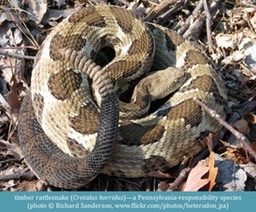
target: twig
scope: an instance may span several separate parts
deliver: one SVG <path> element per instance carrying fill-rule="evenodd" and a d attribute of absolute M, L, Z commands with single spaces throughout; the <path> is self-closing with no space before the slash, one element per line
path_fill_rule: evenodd
<path fill-rule="evenodd" d="M 203 0 L 204 9 L 206 17 L 206 25 L 207 37 L 210 50 L 211 49 L 213 49 L 213 44 L 211 34 L 211 15 L 209 10 L 208 5 L 206 0 Z"/>
<path fill-rule="evenodd" d="M 216 113 L 217 112 L 211 109 L 201 101 L 199 99 L 195 98 L 193 98 L 195 102 L 201 106 L 210 116 L 216 119 L 219 123 L 230 131 L 243 145 L 247 150 L 253 157 L 256 161 L 256 152 L 251 148 L 249 140 L 242 134 L 233 128 L 233 127 L 220 117 L 220 115 Z"/>
<path fill-rule="evenodd" d="M 191 170 L 191 168 L 185 168 L 184 169 L 183 168 L 179 174 L 179 175 L 169 186 L 168 191 L 173 191 L 177 190 L 177 189 L 180 185 L 187 177 L 189 173 Z"/>
<path fill-rule="evenodd" d="M 19 172 L 16 172 L 12 174 L 6 175 L 4 175 L 2 171 L 0 174 L 0 181 L 18 180 L 32 180 L 30 179 L 34 178 L 35 174 L 34 176 L 33 172 L 29 171 L 23 171 Z"/>
<path fill-rule="evenodd" d="M 175 4 L 177 0 L 164 0 L 156 6 L 147 16 L 144 20 L 148 22 L 150 22 L 158 16 L 158 14 L 162 13 L 162 12 L 167 10 L 168 9 L 170 5 L 174 5 Z"/>
<path fill-rule="evenodd" d="M 34 46 L 38 46 L 38 44 L 36 40 L 30 32 L 28 28 L 25 23 L 24 24 L 23 18 L 19 17 L 19 19 L 17 22 L 16 20 L 12 13 L 9 13 L 11 17 L 13 22 L 15 25 L 23 34 Z M 24 32 L 20 25 L 20 23 L 22 23 L 25 29 L 28 30 L 27 33 Z"/>
<path fill-rule="evenodd" d="M 171 8 L 163 14 L 159 16 L 158 21 L 157 19 L 156 23 L 159 24 L 165 20 L 168 20 L 169 18 L 170 17 L 176 12 L 180 10 L 186 5 L 188 1 L 187 0 L 183 0 L 181 1 L 175 5 L 176 6 Z"/>
<path fill-rule="evenodd" d="M 7 163 L 13 162 L 17 162 L 17 159 L 15 158 L 11 158 L 4 160 L 0 161 L 0 165 Z"/>
<path fill-rule="evenodd" d="M 255 8 L 256 10 L 256 5 L 245 1 L 242 2 L 243 5 L 248 7 Z"/>
<path fill-rule="evenodd" d="M 204 18 L 200 18 L 195 21 L 195 22 L 190 25 L 188 29 L 183 35 L 184 38 L 191 41 L 195 41 L 198 40 L 202 27 L 204 23 Z"/>
<path fill-rule="evenodd" d="M 2 55 L 15 58 L 18 59 L 24 59 L 33 60 L 36 58 L 33 56 L 22 55 L 18 54 L 9 52 L 8 51 L 4 51 L 0 50 L 0 55 Z"/>
<path fill-rule="evenodd" d="M 186 30 L 187 30 L 191 23 L 191 19 L 201 10 L 202 10 L 202 4 L 203 6 L 202 0 L 200 0 L 190 16 L 186 19 L 185 24 L 182 24 L 181 28 L 177 31 L 178 34 L 183 35 Z"/>
<path fill-rule="evenodd" d="M 202 28 L 205 21 L 208 22 L 209 26 L 208 28 L 210 29 L 210 17 L 215 15 L 217 13 L 217 9 L 218 9 L 222 2 L 221 0 L 217 0 L 213 1 L 209 8 L 210 9 L 206 9 L 208 12 L 205 11 L 195 22 L 191 24 L 191 20 L 197 13 L 201 8 L 199 5 L 203 4 L 205 1 L 206 0 L 200 0 L 200 2 L 198 3 L 198 7 L 195 8 L 198 10 L 194 10 L 194 11 L 191 16 L 186 20 L 190 21 L 188 25 L 189 25 L 188 31 L 184 32 L 183 37 L 190 40 L 197 40 L 197 39 L 199 36 L 201 29 Z M 182 31 L 178 31 L 178 33 L 182 35 Z M 209 21 L 207 20 L 207 16 L 209 16 L 209 20 Z M 211 33 L 209 32 L 207 32 L 209 35 L 210 37 Z M 205 10 L 205 7 L 204 8 Z"/>
<path fill-rule="evenodd" d="M 114 0 L 114 3 L 117 4 L 121 4 L 127 6 L 129 6 L 130 2 L 127 0 Z"/>

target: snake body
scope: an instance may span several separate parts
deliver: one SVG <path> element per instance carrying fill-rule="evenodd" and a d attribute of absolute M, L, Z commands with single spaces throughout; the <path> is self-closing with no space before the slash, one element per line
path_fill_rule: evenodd
<path fill-rule="evenodd" d="M 109 175 L 132 178 L 146 176 L 155 171 L 165 172 L 172 167 L 180 163 L 184 156 L 192 156 L 200 152 L 204 148 L 199 140 L 209 132 L 215 132 L 219 130 L 219 124 L 213 119 L 193 101 L 194 96 L 199 98 L 225 118 L 226 91 L 222 79 L 212 68 L 202 54 L 192 45 L 174 32 L 158 25 L 143 22 L 137 19 L 128 11 L 117 6 L 101 6 L 84 8 L 71 15 L 54 28 L 45 40 L 41 49 L 37 55 L 31 81 L 31 90 L 24 98 L 20 112 L 18 130 L 21 148 L 27 163 L 39 177 L 45 179 L 49 184 L 67 189 L 80 187 L 94 179 L 98 173 L 104 173 Z M 127 100 L 129 91 L 133 90 L 131 98 Z"/>

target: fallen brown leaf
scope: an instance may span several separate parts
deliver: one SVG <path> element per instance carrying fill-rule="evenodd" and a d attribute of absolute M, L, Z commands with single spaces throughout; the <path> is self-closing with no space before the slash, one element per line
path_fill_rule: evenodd
<path fill-rule="evenodd" d="M 232 145 L 228 144 L 230 143 L 224 142 L 222 140 L 222 144 L 225 145 L 220 149 L 223 153 L 222 152 L 221 156 L 227 159 L 229 159 L 238 164 L 242 164 L 250 162 L 249 161 L 248 155 L 246 149 L 244 147 L 240 147 Z"/>
<path fill-rule="evenodd" d="M 209 158 L 208 162 L 209 170 L 209 174 L 208 178 L 210 183 L 209 186 L 208 191 L 211 191 L 216 183 L 216 181 L 215 183 L 216 179 L 218 172 L 218 168 L 216 167 L 214 167 L 214 163 L 215 161 L 214 156 L 214 152 L 211 152 Z"/>
<path fill-rule="evenodd" d="M 249 114 L 245 114 L 244 117 L 246 120 L 252 124 L 255 124 L 256 122 L 256 115 L 252 113 L 247 113 Z"/>
<path fill-rule="evenodd" d="M 184 191 L 197 191 L 209 183 L 209 179 L 205 178 L 201 178 L 209 171 L 209 167 L 205 167 L 207 166 L 202 162 L 201 161 L 193 168 L 188 176 L 188 178 L 185 186 Z"/>
<path fill-rule="evenodd" d="M 252 146 L 252 148 L 256 153 L 256 142 L 253 142 L 251 146 Z"/>
<path fill-rule="evenodd" d="M 15 191 L 37 191 L 36 185 L 37 183 L 37 181 L 23 181 L 17 186 L 17 190 Z"/>
<path fill-rule="evenodd" d="M 249 125 L 248 127 L 248 122 L 244 119 L 239 119 L 241 120 L 236 121 L 233 125 L 235 129 L 239 131 L 241 133 L 245 134 L 249 134 L 250 130 Z"/>
<path fill-rule="evenodd" d="M 11 112 L 14 113 L 18 113 L 19 109 L 19 97 L 17 89 L 17 81 L 15 77 L 15 75 L 13 75 L 11 79 L 12 84 L 11 89 L 11 90 L 7 95 L 7 101 L 9 104 L 11 108 Z"/>

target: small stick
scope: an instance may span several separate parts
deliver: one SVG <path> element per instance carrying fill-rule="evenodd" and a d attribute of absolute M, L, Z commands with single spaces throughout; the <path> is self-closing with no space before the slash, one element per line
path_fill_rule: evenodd
<path fill-rule="evenodd" d="M 14 58 L 19 59 L 24 59 L 33 60 L 36 58 L 33 56 L 22 55 L 18 54 L 9 52 L 1 50 L 0 51 L 0 55 L 4 55 L 5 56 Z"/>
<path fill-rule="evenodd" d="M 168 10 L 163 14 L 159 16 L 158 20 L 155 22 L 158 24 L 160 24 L 162 21 L 167 20 L 175 13 L 183 8 L 188 2 L 185 0 L 183 0 L 179 2 L 174 6 L 176 7 L 173 7 Z"/>
<path fill-rule="evenodd" d="M 222 0 L 217 0 L 213 1 L 208 10 L 207 3 L 206 6 L 204 4 L 205 0 L 200 0 L 200 1 L 190 17 L 186 20 L 186 25 L 190 26 L 189 27 L 186 32 L 184 32 L 184 28 L 182 28 L 177 32 L 182 35 L 183 35 L 184 38 L 192 40 L 197 40 L 199 36 L 201 30 L 206 19 L 207 31 L 207 36 L 211 36 L 210 26 L 211 14 L 212 16 L 216 15 L 216 14 L 218 10 L 216 10 L 220 7 L 221 1 Z M 199 18 L 192 23 L 191 24 L 191 20 L 201 9 L 200 5 L 204 5 L 204 13 L 201 14 Z M 212 42 L 211 39 L 210 37 L 210 42 Z M 209 37 L 208 40 L 209 42 Z"/>
<path fill-rule="evenodd" d="M 169 8 L 169 6 L 175 4 L 176 2 L 176 0 L 164 0 L 156 6 L 147 16 L 144 20 L 147 22 L 150 22 L 156 18 L 159 13 L 161 13 Z"/>
<path fill-rule="evenodd" d="M 8 175 L 5 175 L 4 172 L 1 172 L 0 175 L 0 181 L 18 180 L 32 180 L 30 179 L 34 178 L 35 174 L 34 176 L 33 172 L 29 171 L 25 170 L 27 171 L 22 171 L 20 172 L 18 171 Z"/>
<path fill-rule="evenodd" d="M 177 189 L 180 185 L 187 177 L 189 173 L 191 170 L 191 168 L 185 168 L 183 169 L 182 169 L 178 176 L 169 186 L 168 191 L 173 191 L 177 190 Z"/>
<path fill-rule="evenodd" d="M 208 5 L 206 0 L 203 0 L 204 9 L 206 17 L 206 25 L 207 37 L 210 50 L 211 49 L 213 49 L 213 44 L 211 34 L 211 15 L 209 10 Z"/>
<path fill-rule="evenodd" d="M 245 1 L 242 2 L 242 3 L 244 6 L 251 7 L 256 9 L 256 5 Z"/>
<path fill-rule="evenodd" d="M 251 147 L 249 140 L 242 134 L 233 128 L 233 127 L 220 117 L 220 115 L 216 113 L 217 112 L 211 109 L 205 104 L 197 98 L 195 97 L 194 96 L 194 101 L 199 105 L 212 117 L 216 119 L 219 123 L 230 131 L 243 145 L 254 158 L 256 161 L 256 153 Z"/>
<path fill-rule="evenodd" d="M 117 4 L 121 4 L 127 6 L 129 6 L 130 2 L 127 0 L 114 0 L 114 3 Z M 108 2 L 101 2 L 106 4 Z"/>
<path fill-rule="evenodd" d="M 197 4 L 197 5 L 190 16 L 186 19 L 185 24 L 183 24 L 177 32 L 178 34 L 183 35 L 188 28 L 191 23 L 192 18 L 202 9 L 202 4 L 203 6 L 202 0 L 200 0 Z"/>

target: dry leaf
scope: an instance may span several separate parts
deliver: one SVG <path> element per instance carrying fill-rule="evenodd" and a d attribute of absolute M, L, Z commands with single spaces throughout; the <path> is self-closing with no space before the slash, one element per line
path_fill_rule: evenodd
<path fill-rule="evenodd" d="M 254 151 L 256 152 L 256 142 L 253 142 L 251 146 Z"/>
<path fill-rule="evenodd" d="M 197 165 L 193 168 L 188 176 L 188 177 L 184 191 L 197 191 L 209 183 L 209 179 L 206 178 L 202 179 L 202 178 L 209 170 L 209 168 L 205 166 L 205 164 L 204 163 L 200 161 Z"/>
<path fill-rule="evenodd" d="M 245 183 L 247 179 L 246 172 L 232 161 L 227 159 L 224 159 L 219 155 L 215 153 L 215 166 L 218 167 L 218 174 L 216 179 L 216 183 L 221 184 L 224 191 L 244 191 L 245 187 Z"/>
<path fill-rule="evenodd" d="M 217 183 L 215 182 L 218 172 L 218 168 L 216 167 L 214 167 L 215 158 L 214 157 L 214 152 L 211 152 L 208 160 L 209 171 L 209 175 L 208 178 L 210 182 L 209 186 L 208 191 L 211 191 L 214 186 Z"/>
<path fill-rule="evenodd" d="M 248 12 L 247 10 L 247 13 L 250 13 L 251 18 L 250 16 L 249 20 L 250 22 L 252 27 L 253 27 L 255 31 L 256 29 L 256 12 L 255 8 L 249 8 L 252 10 Z"/>
<path fill-rule="evenodd" d="M 201 140 L 200 141 L 200 142 L 204 148 L 204 149 L 208 147 L 209 151 L 212 151 L 213 147 L 213 136 L 215 136 L 211 133 L 208 134 L 208 135 Z"/>
<path fill-rule="evenodd" d="M 7 181 L 1 182 L 0 189 L 2 191 L 7 191 L 11 190 L 15 185 L 16 187 L 16 184 L 14 180 L 11 180 Z"/>
<path fill-rule="evenodd" d="M 167 191 L 170 186 L 170 184 L 166 182 L 162 181 L 158 184 L 158 187 L 157 191 Z"/>
<path fill-rule="evenodd" d="M 244 117 L 249 123 L 254 124 L 256 123 L 256 115 L 252 113 L 247 113 L 249 114 L 245 114 Z"/>
<path fill-rule="evenodd" d="M 255 39 L 253 42 L 252 40 L 249 44 L 245 45 L 243 49 L 245 50 L 246 59 L 243 62 L 249 67 L 253 70 L 256 70 L 256 56 L 255 52 L 256 44 Z"/>
<path fill-rule="evenodd" d="M 217 36 L 216 34 L 215 40 L 216 38 L 216 43 L 218 47 L 227 49 L 229 48 L 234 49 L 236 48 L 238 44 L 238 40 L 239 40 L 236 36 L 229 34 L 218 34 Z"/>
<path fill-rule="evenodd" d="M 42 19 L 47 11 L 47 1 L 45 0 L 38 0 L 36 1 L 32 0 L 28 0 L 29 7 L 28 10 L 30 12 L 29 14 L 33 17 L 31 17 L 37 24 L 41 23 Z"/>
<path fill-rule="evenodd" d="M 22 181 L 18 186 L 16 190 L 17 191 L 37 191 L 36 187 L 37 181 Z"/>
<path fill-rule="evenodd" d="M 13 75 L 11 79 L 12 84 L 11 89 L 11 90 L 7 95 L 7 101 L 9 104 L 11 108 L 12 113 L 18 113 L 19 109 L 19 97 L 17 89 L 17 81 L 14 75 Z"/>
<path fill-rule="evenodd" d="M 239 119 L 241 120 L 236 121 L 233 125 L 235 129 L 239 131 L 241 133 L 245 134 L 249 134 L 250 130 L 249 125 L 248 127 L 248 122 L 244 119 Z"/>
<path fill-rule="evenodd" d="M 256 178 L 256 164 L 251 162 L 250 162 L 246 164 L 242 164 L 238 165 L 243 168 L 242 169 L 246 172 L 248 176 L 252 178 Z"/>
<path fill-rule="evenodd" d="M 226 142 L 223 142 L 222 140 L 223 147 L 219 150 L 223 153 L 220 155 L 227 159 L 229 159 L 236 163 L 241 164 L 250 162 L 249 161 L 247 151 L 242 147 L 237 147 L 239 146 L 232 145 Z"/>
<path fill-rule="evenodd" d="M 58 8 L 60 8 L 66 4 L 66 0 L 55 0 L 56 4 L 57 4 Z"/>

